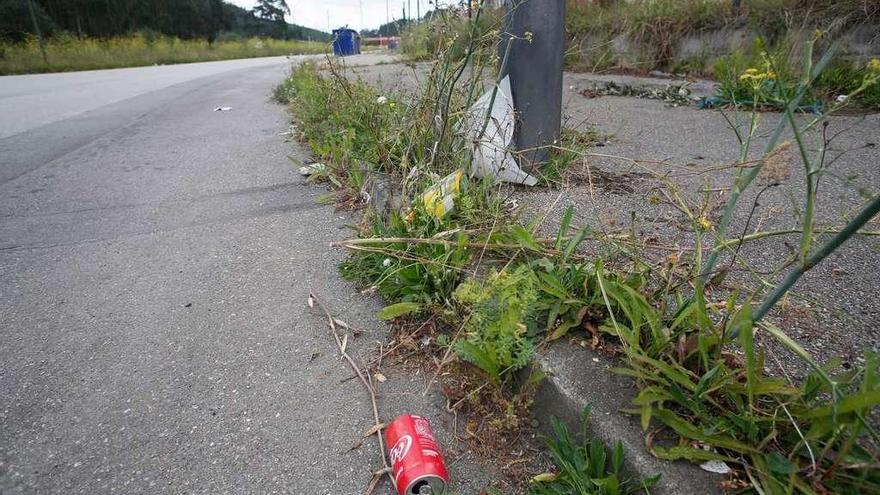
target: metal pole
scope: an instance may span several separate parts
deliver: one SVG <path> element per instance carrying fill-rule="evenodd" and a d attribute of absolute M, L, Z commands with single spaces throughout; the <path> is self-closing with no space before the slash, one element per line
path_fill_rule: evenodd
<path fill-rule="evenodd" d="M 416 23 L 419 23 L 420 21 L 421 16 L 420 13 L 420 4 L 421 0 L 416 0 L 417 13 L 416 18 Z"/>
<path fill-rule="evenodd" d="M 33 23 L 34 29 L 38 38 L 44 64 L 48 65 L 48 61 L 45 43 L 41 30 L 38 23 L 33 4 L 33 0 L 27 0 L 31 18 Z"/>
<path fill-rule="evenodd" d="M 520 39 L 513 39 L 509 62 L 503 75 L 509 75 L 514 106 L 517 113 L 515 144 L 519 152 L 520 164 L 526 170 L 547 161 L 551 146 L 558 140 L 561 128 L 563 57 L 565 41 L 565 2 L 560 0 L 506 0 L 505 32 Z M 506 39 L 501 42 L 502 48 L 507 44 Z"/>

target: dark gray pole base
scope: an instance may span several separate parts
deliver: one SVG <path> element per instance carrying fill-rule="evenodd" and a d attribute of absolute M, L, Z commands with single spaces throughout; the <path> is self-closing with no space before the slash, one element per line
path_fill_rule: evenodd
<path fill-rule="evenodd" d="M 520 166 L 528 170 L 547 161 L 550 147 L 558 139 L 561 127 L 563 60 L 565 40 L 565 0 L 506 0 L 505 33 L 522 38 L 531 33 L 531 41 L 520 39 L 514 40 L 505 74 L 510 76 L 512 95 L 517 116 L 515 139 L 516 150 L 520 150 Z M 505 50 L 508 37 L 502 37 L 501 54 Z"/>

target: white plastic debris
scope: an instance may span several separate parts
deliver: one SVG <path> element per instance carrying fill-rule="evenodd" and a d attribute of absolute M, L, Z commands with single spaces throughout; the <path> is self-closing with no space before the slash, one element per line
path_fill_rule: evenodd
<path fill-rule="evenodd" d="M 848 95 L 839 95 L 836 99 L 837 102 L 839 103 L 843 103 L 847 101 L 849 97 Z"/>
<path fill-rule="evenodd" d="M 464 133 L 470 140 L 475 142 L 470 175 L 478 177 L 491 177 L 502 181 L 532 186 L 537 183 L 537 179 L 520 169 L 508 150 L 514 134 L 514 111 L 509 76 L 505 76 L 500 82 L 493 103 L 492 98 L 493 91 L 491 88 L 479 98 L 469 110 L 465 122 Z M 491 104 L 491 113 L 488 122 L 485 121 Z M 485 124 L 485 133 L 482 132 Z"/>
<path fill-rule="evenodd" d="M 310 176 L 317 173 L 323 172 L 326 170 L 326 166 L 322 163 L 311 163 L 302 166 L 298 168 L 299 173 L 304 176 Z"/>
<path fill-rule="evenodd" d="M 217 107 L 213 110 L 216 112 L 224 112 L 232 110 L 232 108 L 227 106 L 220 106 L 222 107 Z"/>
<path fill-rule="evenodd" d="M 731 468 L 724 462 L 719 460 L 710 460 L 700 464 L 700 468 L 708 472 L 719 474 L 727 474 L 731 472 Z"/>

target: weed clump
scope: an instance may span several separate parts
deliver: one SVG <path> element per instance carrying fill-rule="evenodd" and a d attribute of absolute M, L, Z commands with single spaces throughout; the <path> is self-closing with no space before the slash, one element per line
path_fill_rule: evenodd
<path fill-rule="evenodd" d="M 604 444 L 599 440 L 590 436 L 588 432 L 589 415 L 591 411 L 589 407 L 582 412 L 581 421 L 580 442 L 573 438 L 567 427 L 555 418 L 551 418 L 553 437 L 544 437 L 544 441 L 548 448 L 553 462 L 558 472 L 539 474 L 532 479 L 531 495 L 621 495 L 644 492 L 659 482 L 660 475 L 643 480 L 626 479 L 623 470 L 624 453 L 622 444 L 618 441 L 609 454 Z"/>
<path fill-rule="evenodd" d="M 512 373 L 528 365 L 531 361 L 534 351 L 533 345 L 527 334 L 527 328 L 522 322 L 526 320 L 530 307 L 537 298 L 532 273 L 525 265 L 511 271 L 504 270 L 490 274 L 484 283 L 471 279 L 460 284 L 454 294 L 455 301 L 470 309 L 464 327 L 464 336 L 455 343 L 455 349 L 459 356 L 484 371 L 493 383 L 500 385 Z"/>

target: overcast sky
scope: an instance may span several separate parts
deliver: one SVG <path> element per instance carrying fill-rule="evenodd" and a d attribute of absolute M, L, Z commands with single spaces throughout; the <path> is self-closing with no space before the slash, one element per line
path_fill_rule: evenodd
<path fill-rule="evenodd" d="M 291 22 L 324 31 L 328 31 L 328 14 L 330 27 L 334 28 L 346 25 L 352 28 L 359 30 L 364 28 L 373 29 L 386 22 L 386 0 L 287 0 L 293 14 L 286 19 Z M 387 14 L 391 20 L 402 18 L 402 10 L 403 0 L 387 0 L 388 10 Z M 425 11 L 434 5 L 429 5 L 428 0 L 409 0 L 415 17 L 417 2 L 421 2 L 421 14 L 424 15 Z M 255 0 L 226 0 L 249 9 L 253 7 Z M 361 5 L 362 3 L 363 20 L 361 20 Z"/>

